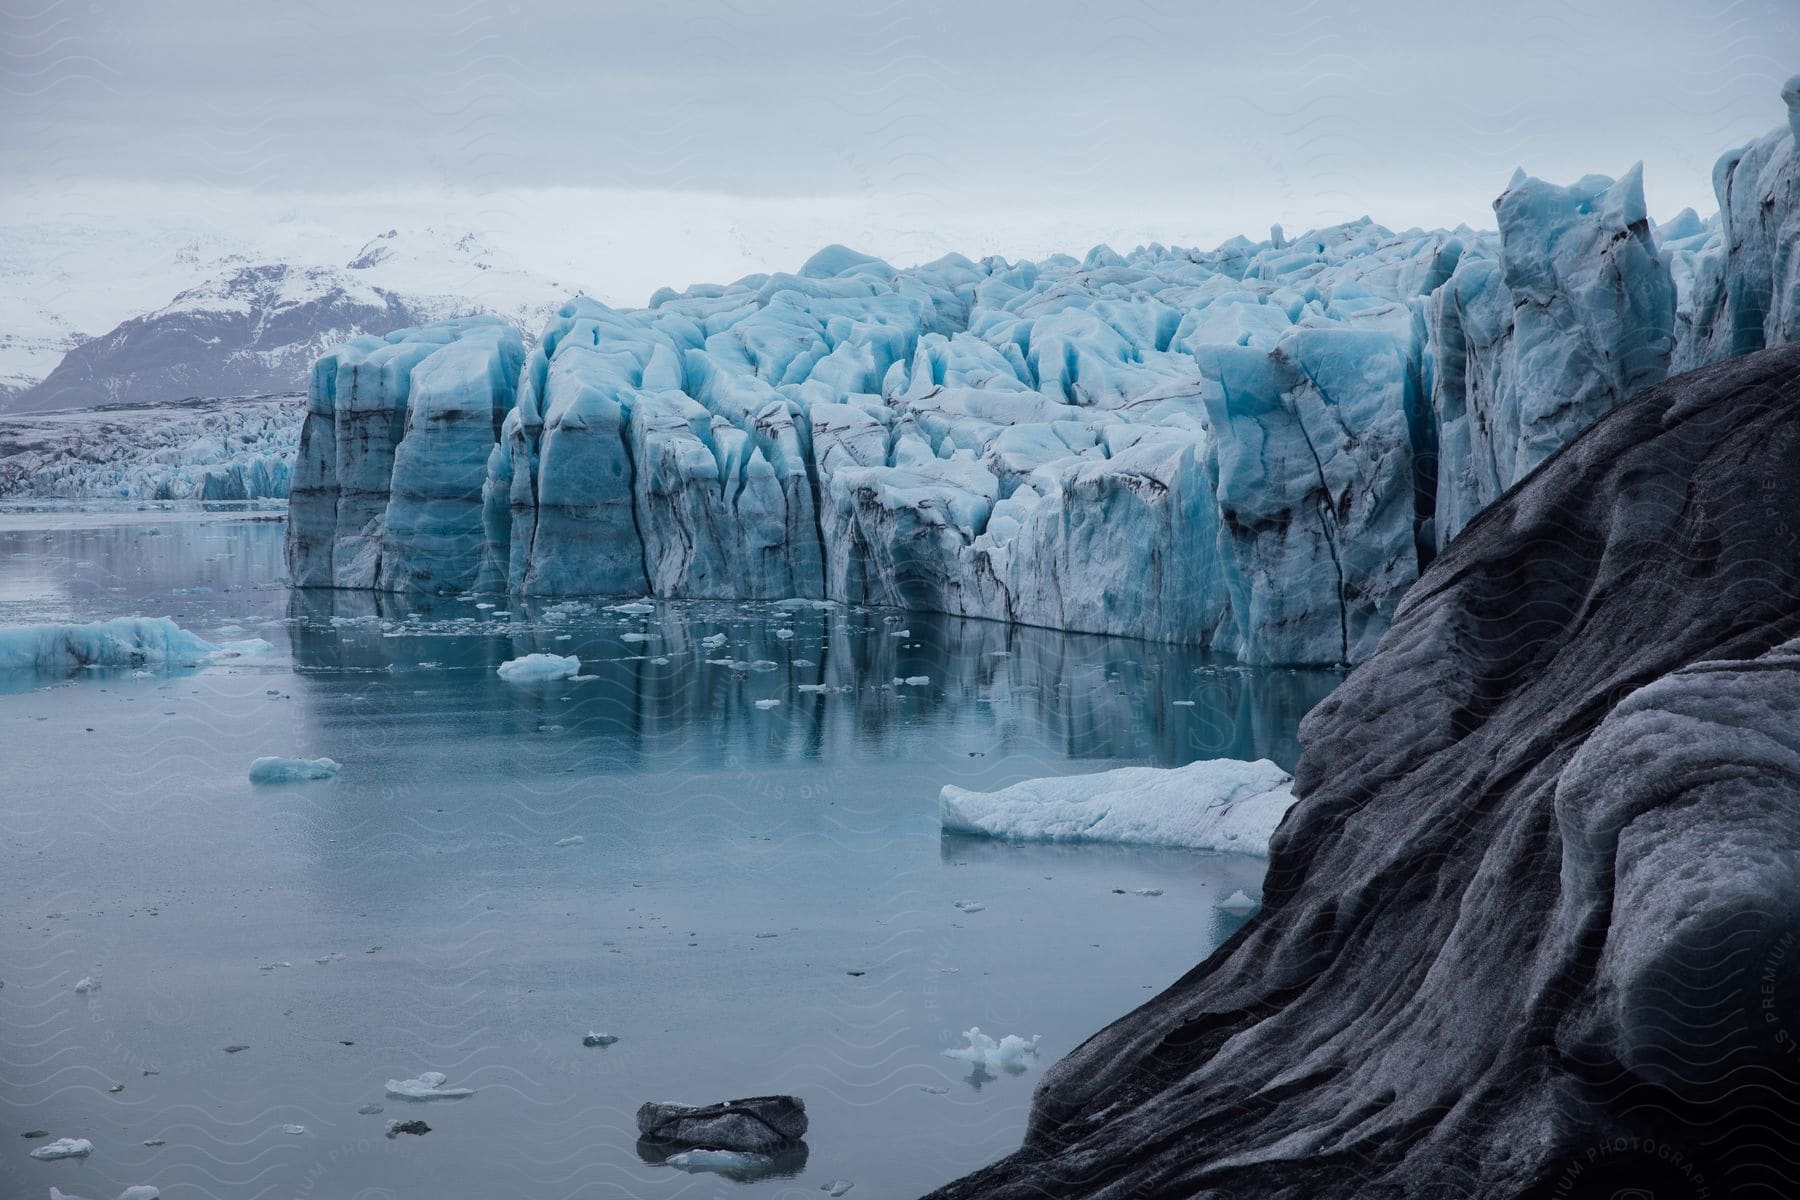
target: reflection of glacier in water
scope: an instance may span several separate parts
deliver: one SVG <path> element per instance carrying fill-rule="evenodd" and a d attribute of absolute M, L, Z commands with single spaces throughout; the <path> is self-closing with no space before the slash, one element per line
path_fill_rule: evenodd
<path fill-rule="evenodd" d="M 1342 677 L 1326 670 L 1253 669 L 1196 649 L 947 616 L 805 602 L 648 601 L 628 613 L 610 601 L 527 602 L 514 597 L 506 610 L 478 609 L 475 602 L 356 592 L 293 592 L 289 608 L 296 671 L 389 672 L 394 694 L 455 695 L 468 705 L 506 699 L 511 730 L 527 734 L 554 723 L 557 733 L 596 737 L 618 752 L 667 750 L 703 731 L 707 748 L 788 761 L 901 746 L 922 728 L 949 727 L 983 751 L 1024 734 L 1076 759 L 1124 759 L 1169 765 L 1208 757 L 1269 758 L 1290 768 L 1298 756 L 1296 721 Z M 532 653 L 579 656 L 582 679 L 521 687 L 490 677 L 497 662 Z M 478 683 L 457 677 L 468 670 L 483 674 Z M 778 709 L 758 709 L 758 701 L 779 700 Z"/>
<path fill-rule="evenodd" d="M 1243 923 L 1216 903 L 1261 886 L 1260 860 L 1133 847 L 1018 845 L 940 835 L 936 795 L 944 782 L 989 789 L 1034 776 L 1224 755 L 1292 761 L 1296 721 L 1334 676 L 1245 670 L 1175 647 L 872 609 L 658 601 L 650 612 L 477 598 L 414 604 L 375 594 L 288 593 L 279 579 L 279 522 L 134 514 L 59 525 L 0 525 L 0 613 L 8 620 L 166 614 L 205 638 L 266 637 L 273 653 L 193 671 L 99 672 L 29 681 L 0 698 L 0 827 L 7 831 L 10 922 L 0 934 L 0 1029 L 30 1027 L 60 1048 L 50 1060 L 0 1035 L 0 1071 L 30 1125 L 95 1141 L 78 1192 L 109 1195 L 140 1181 L 233 1194 L 562 1195 L 586 1189 L 674 1197 L 697 1179 L 639 1158 L 632 1115 L 640 1101 L 795 1092 L 810 1106 L 809 1156 L 799 1178 L 730 1183 L 734 1195 L 771 1196 L 846 1178 L 871 1195 L 916 1195 L 1017 1145 L 1035 1078 L 1083 1038 L 1171 981 Z M 1042 1038 L 1039 1062 L 976 1087 L 944 1052 L 970 1029 Z M 415 1115 L 383 1087 L 433 1070 L 475 1094 L 431 1107 L 429 1137 L 385 1140 L 385 1121 Z M 333 758 L 343 766 L 330 781 L 256 787 L 247 767 L 268 754 Z M 584 678 L 513 685 L 495 667 L 531 651 L 579 656 Z M 590 1028 L 620 1040 L 584 1048 Z"/>

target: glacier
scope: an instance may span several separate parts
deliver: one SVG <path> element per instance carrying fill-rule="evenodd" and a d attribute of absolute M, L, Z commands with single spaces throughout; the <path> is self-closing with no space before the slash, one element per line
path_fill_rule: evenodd
<path fill-rule="evenodd" d="M 298 397 L 280 397 L 0 416 L 0 500 L 218 501 L 282 500 L 288 497 L 303 403 Z"/>
<path fill-rule="evenodd" d="M 1790 123 L 1720 161 L 1717 219 L 1682 214 L 1660 231 L 1647 216 L 1640 168 L 1556 186 L 1518 173 L 1496 201 L 1496 230 L 1392 231 L 1366 218 L 1291 238 L 1234 239 L 1209 252 L 1158 245 L 1017 263 L 952 255 L 908 269 L 835 245 L 790 272 L 656 293 L 643 309 L 572 300 L 531 344 L 498 320 L 458 320 L 349 343 L 315 364 L 295 469 L 287 556 L 295 585 L 404 591 L 822 600 L 873 604 L 1208 646 L 1252 664 L 1360 662 L 1374 652 L 1410 583 L 1475 515 L 1603 413 L 1675 371 L 1791 339 L 1800 327 L 1800 170 L 1794 157 L 1800 81 L 1783 90 Z"/>

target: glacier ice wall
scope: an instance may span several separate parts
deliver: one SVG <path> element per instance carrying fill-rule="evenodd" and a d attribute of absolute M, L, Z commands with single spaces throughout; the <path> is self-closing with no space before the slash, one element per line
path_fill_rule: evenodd
<path fill-rule="evenodd" d="M 640 310 L 575 299 L 555 316 L 527 355 L 517 334 L 492 321 L 457 321 L 350 344 L 318 361 L 295 476 L 289 555 L 295 584 L 395 590 L 837 599 L 1212 646 L 1251 662 L 1356 662 L 1374 652 L 1406 587 L 1467 521 L 1600 415 L 1671 372 L 1793 337 L 1800 324 L 1800 176 L 1789 126 L 1720 161 L 1718 219 L 1682 214 L 1659 231 L 1646 216 L 1640 168 L 1560 187 L 1518 174 L 1496 202 L 1497 231 L 1389 231 L 1366 218 L 1293 238 L 1235 239 L 1210 252 L 1153 246 L 1020 263 L 953 256 L 906 270 L 834 245 L 789 272 L 657 294 Z M 1800 110 L 1800 80 L 1783 97 Z"/>
<path fill-rule="evenodd" d="M 467 318 L 350 341 L 314 363 L 293 474 L 287 544 L 290 578 L 295 586 L 441 590 L 468 586 L 476 577 L 484 538 L 482 491 L 490 448 L 509 407 L 524 348 L 519 332 L 494 318 Z"/>
<path fill-rule="evenodd" d="M 148 407 L 23 414 L 0 417 L 0 498 L 15 500 L 212 501 L 278 500 L 288 496 L 298 430 L 296 399 L 253 399 Z"/>

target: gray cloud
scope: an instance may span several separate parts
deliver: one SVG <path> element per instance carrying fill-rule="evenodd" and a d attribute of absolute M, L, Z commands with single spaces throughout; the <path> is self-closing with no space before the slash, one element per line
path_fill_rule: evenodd
<path fill-rule="evenodd" d="M 1515 164 L 1554 180 L 1646 161 L 1651 197 L 1707 206 L 1709 166 L 1720 151 L 1780 122 L 1777 86 L 1800 65 L 1800 7 L 1780 0 L 1480 3 L 1452 16 L 1436 3 L 1249 2 L 940 0 L 534 4 L 288 3 L 276 7 L 202 0 L 188 4 L 66 3 L 0 16 L 2 187 L 100 177 L 291 191 L 439 187 L 465 191 L 557 185 L 698 190 L 767 196 L 859 195 L 928 223 L 967 204 L 1101 207 L 1128 214 L 1148 197 L 1267 212 L 1270 219 L 1342 218 L 1368 211 L 1389 222 L 1479 220 Z"/>

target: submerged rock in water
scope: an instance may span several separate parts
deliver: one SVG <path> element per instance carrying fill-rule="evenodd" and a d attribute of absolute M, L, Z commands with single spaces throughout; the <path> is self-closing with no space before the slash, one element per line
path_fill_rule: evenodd
<path fill-rule="evenodd" d="M 405 1120 L 392 1119 L 386 1125 L 386 1137 L 391 1140 L 402 1134 L 422 1136 L 430 1132 L 432 1128 L 424 1121 L 419 1119 Z"/>
<path fill-rule="evenodd" d="M 1610 413 L 1471 522 L 1407 595 L 1377 653 L 1305 719 L 1295 805 L 1274 836 L 1261 911 L 1196 970 L 1047 1071 L 1020 1151 L 937 1193 L 943 1199 L 1167 1195 L 1335 1198 L 1430 1196 L 1789 1195 L 1800 1126 L 1800 642 L 1800 347 L 1785 346 L 1674 378 Z"/>
<path fill-rule="evenodd" d="M 679 1146 L 765 1153 L 800 1140 L 809 1128 L 804 1102 L 796 1097 L 779 1095 L 737 1099 L 699 1107 L 669 1102 L 647 1102 L 637 1111 L 637 1127 L 642 1138 Z"/>

